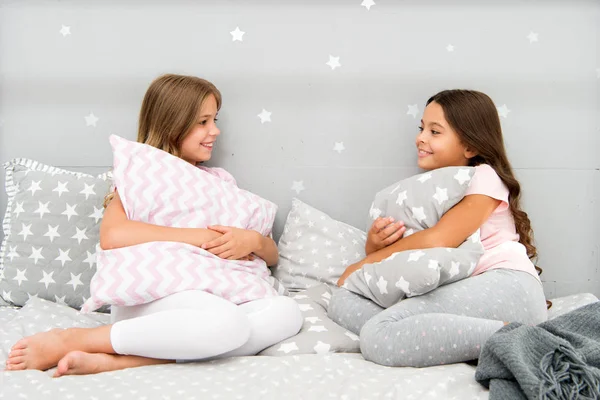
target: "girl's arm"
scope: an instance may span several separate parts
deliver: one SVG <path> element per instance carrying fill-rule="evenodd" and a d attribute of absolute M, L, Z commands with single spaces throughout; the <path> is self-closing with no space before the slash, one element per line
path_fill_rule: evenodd
<path fill-rule="evenodd" d="M 100 247 L 105 250 L 130 246 L 155 241 L 172 241 L 185 243 L 200 247 L 203 244 L 221 236 L 221 234 L 212 230 L 197 228 L 177 228 L 155 225 L 137 221 L 133 221 L 128 219 L 117 191 L 113 198 L 109 203 L 104 213 L 100 228 Z"/>
<path fill-rule="evenodd" d="M 438 223 L 434 227 L 417 232 L 386 247 L 370 254 L 361 261 L 351 265 L 347 268 L 338 281 L 338 285 L 342 285 L 345 280 L 350 274 L 359 269 L 365 264 L 379 262 L 395 253 L 407 250 L 411 250 L 441 247 L 458 247 L 484 223 L 502 202 L 486 195 L 467 195 L 460 202 L 442 216 Z"/>
<path fill-rule="evenodd" d="M 263 236 L 262 234 L 254 230 L 250 230 L 227 226 L 216 225 L 208 227 L 224 235 L 203 245 L 202 248 L 224 259 L 237 260 L 250 254 L 254 254 L 264 260 L 268 266 L 272 266 L 276 264 L 279 258 L 277 246 L 272 238 Z"/>
<path fill-rule="evenodd" d="M 266 262 L 267 266 L 273 266 L 277 264 L 279 257 L 278 249 L 276 244 L 274 240 L 270 237 L 266 237 L 261 235 L 261 237 L 259 240 L 259 247 L 254 252 L 257 256 L 261 258 Z"/>

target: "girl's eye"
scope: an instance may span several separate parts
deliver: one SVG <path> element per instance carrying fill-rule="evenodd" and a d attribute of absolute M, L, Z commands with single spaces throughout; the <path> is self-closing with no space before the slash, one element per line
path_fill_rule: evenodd
<path fill-rule="evenodd" d="M 423 127 L 419 126 L 418 125 L 418 129 L 421 133 L 423 131 Z"/>
<path fill-rule="evenodd" d="M 205 120 L 201 121 L 198 123 L 201 125 L 205 125 L 207 121 Z"/>
<path fill-rule="evenodd" d="M 432 130 L 432 132 L 431 130 L 432 135 L 436 135 L 440 133 L 440 132 Z"/>
<path fill-rule="evenodd" d="M 214 120 L 216 123 L 219 119 L 218 118 L 214 118 Z"/>

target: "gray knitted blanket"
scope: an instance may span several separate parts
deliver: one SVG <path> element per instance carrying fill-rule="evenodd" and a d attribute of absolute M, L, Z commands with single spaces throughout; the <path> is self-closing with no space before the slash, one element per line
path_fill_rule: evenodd
<path fill-rule="evenodd" d="M 512 400 L 523 399 L 549 400 L 560 399 L 600 399 L 600 300 L 565 314 L 536 326 L 528 326 L 513 322 L 499 330 L 485 343 L 481 353 L 475 377 L 478 382 L 490 389 L 489 400 L 508 399 Z"/>

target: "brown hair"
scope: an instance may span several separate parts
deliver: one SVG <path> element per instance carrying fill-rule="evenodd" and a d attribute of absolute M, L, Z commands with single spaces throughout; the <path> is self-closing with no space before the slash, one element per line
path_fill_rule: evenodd
<path fill-rule="evenodd" d="M 215 98 L 218 110 L 220 109 L 222 100 L 221 93 L 211 82 L 197 77 L 171 74 L 166 74 L 157 78 L 151 83 L 144 96 L 139 116 L 137 141 L 157 148 L 179 157 L 182 143 L 184 139 L 197 122 L 198 114 L 203 104 L 211 95 Z M 105 208 L 115 194 L 110 192 L 105 198 L 104 203 Z"/>
<path fill-rule="evenodd" d="M 469 150 L 474 151 L 477 155 L 470 160 L 470 165 L 488 164 L 493 168 L 508 189 L 509 193 L 509 207 L 514 219 L 516 230 L 519 235 L 519 242 L 525 246 L 529 258 L 534 260 L 537 256 L 537 250 L 534 244 L 533 233 L 528 215 L 522 210 L 520 205 L 521 187 L 514 175 L 506 153 L 500 121 L 497 109 L 490 97 L 481 92 L 470 90 L 460 90 L 446 90 L 438 93 L 430 98 L 426 103 L 436 102 L 442 107 L 446 119 L 452 128 L 458 135 L 461 141 Z"/>

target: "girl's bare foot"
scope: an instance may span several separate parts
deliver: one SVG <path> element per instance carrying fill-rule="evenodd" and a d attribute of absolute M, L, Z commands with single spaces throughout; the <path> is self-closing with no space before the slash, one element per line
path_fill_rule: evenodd
<path fill-rule="evenodd" d="M 39 333 L 19 340 L 12 348 L 6 363 L 6 369 L 10 371 L 30 369 L 46 370 L 57 365 L 58 361 L 68 352 L 68 347 L 63 334 L 65 330 L 59 329 L 54 329 L 47 332 Z"/>
<path fill-rule="evenodd" d="M 66 375 L 79 375 L 92 374 L 142 366 L 168 363 L 173 361 L 153 359 L 135 356 L 127 356 L 98 353 L 87 353 L 79 351 L 73 351 L 64 356 L 59 362 L 54 377 L 58 377 Z"/>
<path fill-rule="evenodd" d="M 18 341 L 12 348 L 6 363 L 6 370 L 22 370 L 29 369 L 46 370 L 55 366 L 70 351 L 78 350 L 93 353 L 100 353 L 115 354 L 110 341 L 110 335 L 111 325 L 105 325 L 95 328 L 81 328 L 55 329 L 24 338 Z"/>

